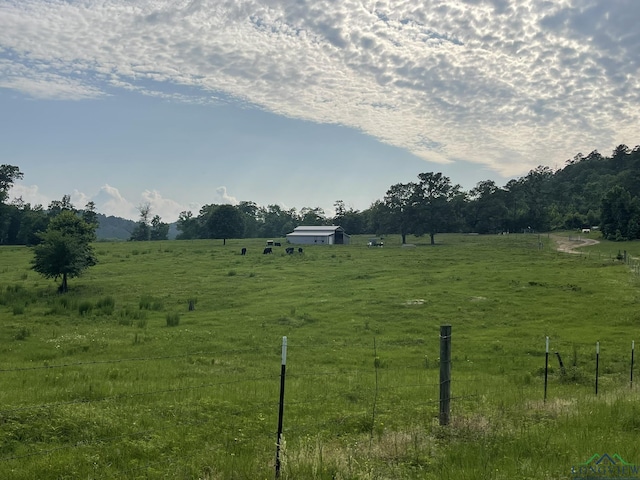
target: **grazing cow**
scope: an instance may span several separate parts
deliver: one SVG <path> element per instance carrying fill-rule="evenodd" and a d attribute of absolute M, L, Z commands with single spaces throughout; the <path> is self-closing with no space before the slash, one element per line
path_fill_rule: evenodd
<path fill-rule="evenodd" d="M 301 247 L 298 248 L 298 253 L 302 253 L 301 254 L 303 253 L 303 248 Z"/>
<path fill-rule="evenodd" d="M 281 243 L 280 242 L 276 242 L 275 241 L 274 246 L 280 247 L 281 245 Z"/>
<path fill-rule="evenodd" d="M 241 251 L 241 255 L 244 255 L 242 256 L 246 255 L 247 250 L 246 248 L 242 248 Z"/>
<path fill-rule="evenodd" d="M 286 253 L 289 254 L 289 255 L 294 253 L 294 248 L 292 247 L 287 247 L 286 249 Z"/>
<path fill-rule="evenodd" d="M 270 247 L 266 247 L 265 249 L 264 247 L 263 254 L 272 254 L 273 252 L 272 253 L 272 248 Z"/>

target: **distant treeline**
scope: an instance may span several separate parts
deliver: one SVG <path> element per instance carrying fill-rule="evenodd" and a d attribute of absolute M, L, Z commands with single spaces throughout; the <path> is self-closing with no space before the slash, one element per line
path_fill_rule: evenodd
<path fill-rule="evenodd" d="M 430 235 L 432 243 L 437 233 L 458 232 L 492 233 L 590 228 L 597 225 L 605 238 L 615 240 L 640 239 L 640 145 L 632 149 L 620 144 L 608 158 L 595 151 L 587 155 L 578 154 L 557 171 L 541 166 L 501 187 L 491 180 L 482 181 L 467 192 L 440 173 L 421 173 L 415 182 L 392 184 L 382 199 L 376 201 L 367 209 L 360 211 L 349 208 L 343 199 L 335 202 L 335 215 L 328 217 L 321 208 L 284 209 L 277 205 L 260 206 L 251 201 L 243 201 L 236 205 L 204 205 L 196 216 L 191 212 L 182 212 L 177 223 L 178 239 L 214 238 L 281 238 L 300 225 L 340 225 L 350 234 L 373 234 Z M 17 166 L 1 165 L 0 170 L 0 244 L 36 244 L 39 232 L 44 231 L 51 217 L 67 206 L 68 197 L 52 202 L 46 210 L 40 205 L 33 206 L 18 199 L 6 204 L 8 191 L 15 180 L 23 177 Z M 141 209 L 141 221 L 128 223 L 131 240 L 167 239 L 169 228 L 156 214 L 151 220 L 149 208 Z M 98 221 L 105 224 L 107 217 L 98 215 Z"/>

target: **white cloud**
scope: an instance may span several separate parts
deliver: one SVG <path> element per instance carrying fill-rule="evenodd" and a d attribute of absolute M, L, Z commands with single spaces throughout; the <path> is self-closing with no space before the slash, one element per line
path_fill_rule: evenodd
<path fill-rule="evenodd" d="M 95 202 L 97 212 L 102 213 L 108 216 L 113 216 L 135 220 L 139 215 L 135 205 L 123 197 L 120 193 L 118 189 L 107 184 L 101 187 L 99 193 L 91 198 Z"/>
<path fill-rule="evenodd" d="M 236 205 L 240 202 L 233 196 L 229 195 L 225 186 L 221 186 L 215 189 L 216 194 L 214 197 L 214 203 L 221 204 L 227 204 Z"/>
<path fill-rule="evenodd" d="M 524 173 L 539 163 L 568 159 L 581 147 L 609 150 L 619 142 L 632 144 L 640 118 L 640 32 L 640 3 L 635 0 L 558 0 L 553 2 L 533 0 L 404 0 L 365 2 L 355 0 L 300 2 L 292 0 L 237 0 L 231 3 L 214 0 L 168 0 L 56 2 L 41 0 L 5 0 L 0 6 L 0 87 L 15 89 L 38 98 L 86 98 L 125 88 L 178 99 L 186 97 L 165 91 L 173 85 L 195 87 L 197 101 L 206 101 L 221 92 L 285 116 L 350 126 L 432 161 L 444 163 L 463 158 L 508 176 Z M 175 207 L 159 201 L 160 208 L 172 213 Z"/>
<path fill-rule="evenodd" d="M 149 204 L 151 208 L 151 217 L 158 215 L 161 217 L 164 222 L 168 223 L 176 221 L 180 213 L 188 209 L 188 208 L 174 200 L 163 198 L 159 192 L 155 190 L 145 190 L 141 196 L 142 200 L 141 204 Z"/>
<path fill-rule="evenodd" d="M 50 201 L 48 197 L 41 193 L 37 185 L 27 185 L 17 182 L 16 182 L 10 190 L 9 193 L 11 199 L 14 200 L 20 198 L 22 199 L 24 203 L 28 203 L 32 206 L 40 205 L 45 208 L 49 205 Z"/>

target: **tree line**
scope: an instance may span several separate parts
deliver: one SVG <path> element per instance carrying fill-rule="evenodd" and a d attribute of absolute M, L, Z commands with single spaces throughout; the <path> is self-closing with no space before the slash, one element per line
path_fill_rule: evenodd
<path fill-rule="evenodd" d="M 187 211 L 181 213 L 177 222 L 178 239 L 280 238 L 300 225 L 340 225 L 350 234 L 400 234 L 405 242 L 407 235 L 428 235 L 433 244 L 438 233 L 459 232 L 491 233 L 575 229 L 597 226 L 605 238 L 620 241 L 640 238 L 640 145 L 632 149 L 621 144 L 607 157 L 594 150 L 586 156 L 580 153 L 567 161 L 564 167 L 555 171 L 546 166 L 540 166 L 501 187 L 491 180 L 483 180 L 467 192 L 442 173 L 420 173 L 414 182 L 392 184 L 382 198 L 361 211 L 350 208 L 342 199 L 335 202 L 335 213 L 329 216 L 320 208 L 285 209 L 278 205 L 261 206 L 251 201 L 243 201 L 236 205 L 204 205 L 197 214 Z M 75 210 L 66 195 L 61 201 L 53 201 L 46 210 L 40 205 L 33 206 L 18 199 L 7 203 L 9 189 L 22 175 L 18 167 L 3 164 L 0 168 L 0 244 L 38 244 L 41 240 L 38 234 L 45 231 L 50 221 L 63 210 L 73 210 L 79 215 L 90 215 L 96 208 L 91 202 L 82 210 Z M 140 217 L 131 235 L 130 240 L 166 240 L 169 227 L 158 215 L 151 217 L 149 204 L 139 207 Z"/>
<path fill-rule="evenodd" d="M 608 158 L 595 151 L 585 156 L 580 153 L 567 161 L 564 168 L 554 171 L 548 167 L 540 166 L 501 187 L 491 180 L 482 181 L 467 192 L 442 173 L 420 173 L 416 181 L 391 185 L 382 199 L 373 202 L 369 208 L 362 211 L 347 207 L 343 200 L 335 201 L 335 215 L 327 217 L 321 208 L 284 209 L 277 205 L 260 206 L 245 200 L 237 205 L 204 205 L 197 215 L 187 211 L 181 213 L 177 225 L 180 239 L 209 238 L 257 238 L 282 237 L 300 225 L 340 225 L 350 234 L 400 234 L 404 243 L 407 235 L 428 235 L 432 244 L 437 233 L 454 232 L 473 232 L 483 234 L 507 232 L 566 230 L 597 227 L 607 239 L 620 241 L 640 238 L 640 145 L 632 149 L 620 144 Z"/>

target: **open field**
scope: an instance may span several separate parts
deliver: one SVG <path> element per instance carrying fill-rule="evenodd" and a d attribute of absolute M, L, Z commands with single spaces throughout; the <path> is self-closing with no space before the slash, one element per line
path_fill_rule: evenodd
<path fill-rule="evenodd" d="M 438 235 L 436 247 L 427 245 L 428 238 L 410 238 L 415 248 L 400 247 L 399 237 L 386 237 L 384 248 L 366 248 L 367 237 L 357 238 L 352 246 L 306 246 L 303 254 L 285 255 L 283 248 L 262 256 L 262 240 L 194 241 L 95 244 L 99 263 L 80 278 L 69 280 L 70 293 L 58 296 L 55 285 L 30 270 L 31 251 L 23 247 L 0 247 L 0 478 L 15 479 L 162 479 L 273 479 L 283 336 L 288 338 L 282 479 L 571 479 L 571 467 L 587 461 L 594 453 L 618 454 L 629 463 L 640 462 L 640 406 L 637 388 L 629 383 L 631 346 L 640 325 L 640 279 L 615 256 L 620 247 L 639 254 L 638 243 L 603 243 L 583 248 L 581 256 L 557 252 L 549 235 Z M 452 324 L 452 424 L 438 426 L 439 326 Z M 545 336 L 550 336 L 552 353 L 547 402 L 543 402 Z M 599 394 L 595 396 L 595 342 L 600 341 Z M 561 373 L 554 352 L 561 353 L 567 372 Z"/>

